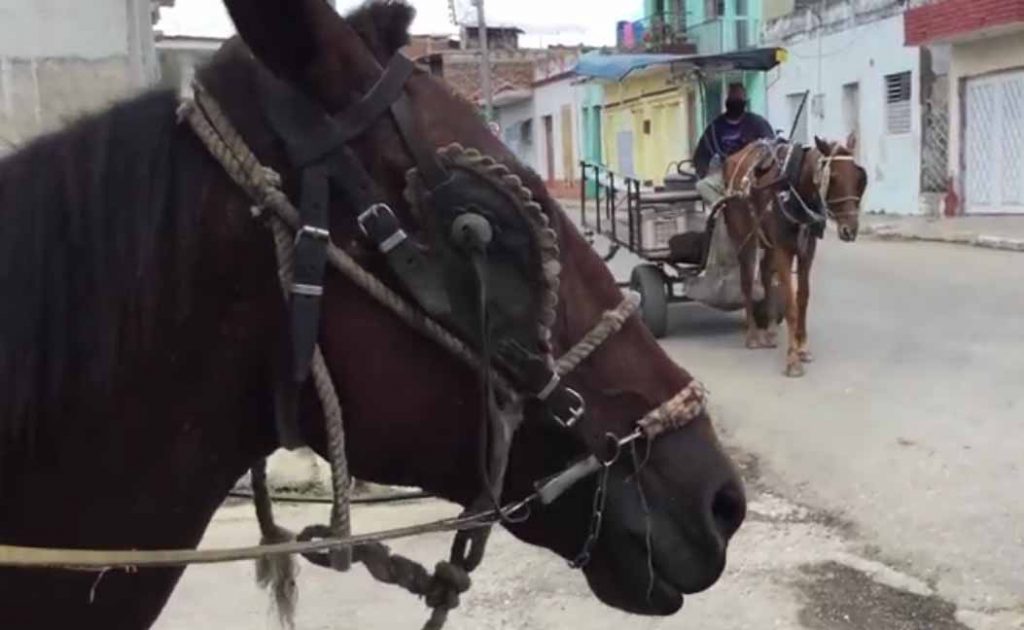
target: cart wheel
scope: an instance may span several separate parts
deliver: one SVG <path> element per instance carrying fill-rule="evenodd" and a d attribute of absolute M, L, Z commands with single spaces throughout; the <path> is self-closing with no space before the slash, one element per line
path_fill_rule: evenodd
<path fill-rule="evenodd" d="M 649 264 L 645 264 L 635 267 L 632 273 L 629 287 L 640 294 L 641 298 L 640 314 L 645 324 L 656 338 L 661 338 L 665 336 L 667 329 L 667 308 L 668 302 L 666 277 L 658 266 Z"/>

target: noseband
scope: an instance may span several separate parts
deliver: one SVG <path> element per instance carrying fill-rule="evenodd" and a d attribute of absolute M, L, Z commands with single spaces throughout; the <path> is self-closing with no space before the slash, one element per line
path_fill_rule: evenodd
<path fill-rule="evenodd" d="M 818 194 L 830 217 L 837 221 L 841 219 L 859 214 L 859 205 L 861 201 L 861 196 L 853 195 L 834 198 L 830 197 L 832 166 L 833 162 L 856 162 L 854 157 L 850 155 L 838 155 L 838 144 L 831 151 L 829 155 L 819 158 L 814 180 L 818 187 Z M 835 212 L 834 206 L 852 201 L 858 205 L 854 209 L 841 212 Z"/>
<path fill-rule="evenodd" d="M 287 382 L 278 389 L 278 428 L 283 447 L 302 445 L 294 419 L 296 392 L 312 376 L 324 410 L 332 469 L 335 506 L 328 535 L 348 537 L 348 478 L 340 404 L 317 340 L 325 270 L 329 263 L 411 326 L 484 375 L 481 380 L 495 391 L 487 395 L 496 424 L 486 430 L 491 442 L 483 445 L 482 461 L 489 461 L 480 498 L 469 507 L 470 514 L 494 507 L 500 520 L 524 517 L 520 508 L 532 501 L 550 505 L 577 483 L 603 470 L 589 536 L 575 566 L 584 565 L 599 534 L 604 481 L 622 449 L 641 439 L 650 440 L 699 418 L 705 409 L 705 390 L 697 381 L 638 421 L 634 431 L 625 437 L 609 436 L 610 454 L 595 450 L 554 476 L 537 482 L 535 494 L 510 509 L 498 506 L 513 434 L 522 421 L 521 401 L 532 398 L 547 409 L 546 418 L 584 444 L 589 442 L 580 421 L 585 415 L 584 399 L 561 381 L 622 327 L 640 305 L 633 293 L 606 313 L 588 334 L 556 362 L 548 350 L 539 352 L 505 339 L 492 352 L 485 333 L 476 334 L 487 310 L 482 306 L 475 321 L 460 320 L 433 288 L 438 282 L 438 273 L 409 243 L 407 231 L 384 200 L 359 157 L 347 145 L 389 114 L 416 166 L 416 172 L 434 212 L 452 216 L 452 229 L 465 237 L 473 266 L 486 251 L 491 234 L 466 200 L 468 183 L 459 177 L 453 159 L 464 155 L 518 185 L 514 192 L 535 208 L 541 237 L 558 239 L 530 192 L 507 169 L 475 151 L 452 147 L 437 152 L 417 134 L 412 107 L 403 87 L 415 68 L 410 60 L 396 54 L 367 95 L 341 115 L 332 116 L 291 87 L 267 76 L 261 85 L 267 119 L 287 149 L 290 165 L 298 172 L 299 204 L 293 205 L 281 190 L 281 178 L 260 163 L 209 93 L 196 83 L 194 98 L 181 113 L 235 183 L 256 203 L 255 215 L 268 218 L 274 234 L 283 294 L 290 311 L 291 348 Z M 383 257 L 413 301 L 409 301 L 377 279 L 332 241 L 328 222 L 332 184 L 355 211 L 362 239 Z M 468 573 L 481 561 L 488 530 L 459 531 L 453 545 L 452 564 Z M 309 558 L 345 571 L 351 559 L 334 553 L 329 560 Z M 558 260 L 544 267 L 557 296 Z M 434 605 L 435 612 L 453 607 L 448 599 Z M 553 304 L 547 303 L 547 324 L 554 323 Z M 477 274 L 481 293 L 486 289 L 483 274 Z M 494 399 L 503 399 L 495 413 Z"/>

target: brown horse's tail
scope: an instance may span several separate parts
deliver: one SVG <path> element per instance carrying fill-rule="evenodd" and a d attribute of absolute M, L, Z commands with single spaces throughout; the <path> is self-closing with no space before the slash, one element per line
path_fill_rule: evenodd
<path fill-rule="evenodd" d="M 293 628 L 298 591 L 296 583 L 297 566 L 293 557 L 287 553 L 268 556 L 263 556 L 256 560 L 256 581 L 260 587 L 271 592 L 273 604 L 282 626 L 286 628 Z M 268 487 L 266 473 L 267 461 L 261 458 L 251 469 L 251 482 L 255 507 L 261 534 L 261 545 L 285 543 L 294 540 L 294 534 L 286 529 L 277 525 L 274 519 L 271 499 Z"/>

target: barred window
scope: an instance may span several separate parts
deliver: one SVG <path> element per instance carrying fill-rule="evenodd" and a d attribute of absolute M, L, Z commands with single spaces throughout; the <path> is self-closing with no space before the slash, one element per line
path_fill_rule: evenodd
<path fill-rule="evenodd" d="M 911 103 L 912 85 L 910 72 L 904 72 L 885 76 L 886 113 L 886 129 L 888 134 L 904 134 L 911 132 Z"/>

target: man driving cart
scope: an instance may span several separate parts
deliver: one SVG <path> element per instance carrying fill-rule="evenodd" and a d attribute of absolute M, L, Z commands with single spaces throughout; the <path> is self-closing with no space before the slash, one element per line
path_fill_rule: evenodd
<path fill-rule="evenodd" d="M 775 137 L 772 127 L 763 117 L 747 111 L 748 103 L 745 87 L 740 83 L 731 83 L 728 89 L 725 112 L 714 119 L 705 131 L 698 144 L 693 160 L 694 168 L 699 179 L 695 187 L 712 213 L 708 221 L 710 240 L 703 272 L 688 285 L 687 293 L 692 299 L 727 310 L 738 308 L 744 303 L 737 253 L 725 226 L 725 221 L 714 218 L 718 205 L 725 196 L 724 165 L 726 158 L 738 152 L 752 142 L 759 139 L 771 139 Z M 760 283 L 754 283 L 754 299 L 759 300 L 764 296 Z"/>
<path fill-rule="evenodd" d="M 750 143 L 759 139 L 772 139 L 775 135 L 771 125 L 763 117 L 748 111 L 748 103 L 746 89 L 742 83 L 731 83 L 728 89 L 724 113 L 716 117 L 706 129 L 698 144 L 693 160 L 694 168 L 700 180 L 696 185 L 697 191 L 711 209 L 724 197 L 725 187 L 723 176 L 724 163 L 726 158 L 742 149 Z"/>

